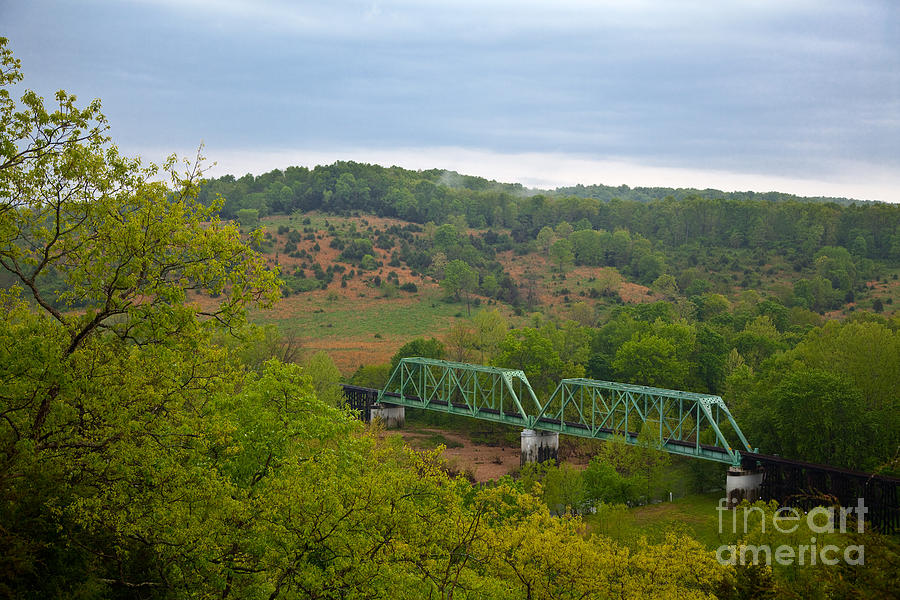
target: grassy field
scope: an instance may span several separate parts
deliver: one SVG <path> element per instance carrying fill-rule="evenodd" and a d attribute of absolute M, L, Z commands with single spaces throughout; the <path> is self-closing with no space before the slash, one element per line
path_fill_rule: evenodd
<path fill-rule="evenodd" d="M 448 304 L 439 299 L 436 294 L 427 294 L 422 297 L 404 295 L 391 299 L 380 299 L 373 289 L 372 299 L 337 295 L 330 298 L 326 295 L 309 293 L 290 297 L 281 301 L 275 310 L 263 311 L 254 315 L 254 320 L 263 324 L 272 323 L 283 329 L 297 329 L 302 331 L 304 340 L 311 341 L 332 338 L 377 339 L 381 337 L 404 336 L 410 338 L 421 336 L 432 336 L 448 330 L 454 319 L 464 316 L 465 308 L 458 304 Z"/>
<path fill-rule="evenodd" d="M 713 550 L 726 541 L 727 536 L 720 536 L 718 529 L 718 515 L 716 508 L 719 500 L 723 495 L 722 491 L 717 493 L 688 495 L 671 502 L 665 502 L 632 508 L 613 507 L 600 509 L 597 513 L 585 516 L 585 522 L 591 532 L 608 536 L 617 541 L 631 545 L 641 537 L 645 537 L 654 542 L 662 541 L 667 531 L 675 530 L 686 532 Z"/>
<path fill-rule="evenodd" d="M 401 292 L 396 298 L 383 298 L 376 289 L 364 291 L 364 297 L 354 294 L 346 295 L 332 290 L 298 294 L 281 300 L 274 309 L 254 313 L 251 318 L 259 324 L 273 324 L 283 331 L 294 331 L 305 351 L 313 352 L 322 350 L 328 352 L 344 375 L 349 375 L 362 364 L 386 363 L 401 345 L 417 337 L 430 337 L 443 338 L 456 320 L 465 318 L 466 310 L 463 304 L 444 302 L 440 293 L 434 289 L 412 295 Z"/>

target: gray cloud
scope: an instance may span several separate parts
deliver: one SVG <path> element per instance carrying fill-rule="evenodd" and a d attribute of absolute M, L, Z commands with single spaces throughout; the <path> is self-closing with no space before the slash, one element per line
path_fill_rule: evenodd
<path fill-rule="evenodd" d="M 0 18 L 9 25 L 14 50 L 24 59 L 28 85 L 44 92 L 63 86 L 85 97 L 101 96 L 118 138 L 130 145 L 185 147 L 202 139 L 225 149 L 332 148 L 462 147 L 509 154 L 553 152 L 596 159 L 624 159 L 644 165 L 818 178 L 851 164 L 888 171 L 900 168 L 900 41 L 900 10 L 894 2 L 734 2 L 716 6 L 707 2 L 518 1 L 441 3 L 414 1 L 301 3 L 271 0 L 133 0 L 118 3 L 35 0 L 28 3 L 0 4 Z"/>

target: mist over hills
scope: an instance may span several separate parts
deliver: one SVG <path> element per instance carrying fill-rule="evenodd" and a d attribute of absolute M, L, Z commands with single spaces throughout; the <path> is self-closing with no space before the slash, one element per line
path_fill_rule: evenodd
<path fill-rule="evenodd" d="M 518 196 L 544 195 L 548 196 L 589 198 L 607 202 L 615 199 L 625 201 L 648 202 L 667 199 L 682 200 L 690 198 L 742 200 L 773 202 L 793 201 L 823 203 L 833 203 L 845 206 L 862 203 L 879 203 L 879 201 L 856 198 L 821 196 L 804 196 L 778 191 L 725 191 L 713 188 L 688 188 L 593 184 L 580 184 L 552 188 L 527 187 L 519 183 L 510 183 L 438 168 L 423 170 L 411 170 L 396 166 L 387 167 L 377 164 L 348 161 L 337 161 L 328 165 L 318 165 L 312 168 L 297 166 L 286 167 L 284 173 L 295 171 L 355 171 L 361 167 L 370 168 L 376 172 L 403 173 L 406 177 L 423 179 L 450 189 L 462 189 L 480 192 L 500 192 Z M 274 169 L 253 178 L 265 180 L 283 173 L 280 169 Z M 216 178 L 222 180 L 236 179 L 235 175 L 229 174 Z M 247 174 L 239 179 L 247 181 Z"/>

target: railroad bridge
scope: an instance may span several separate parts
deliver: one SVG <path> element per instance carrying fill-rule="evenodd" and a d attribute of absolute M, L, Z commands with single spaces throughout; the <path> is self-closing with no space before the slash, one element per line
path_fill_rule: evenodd
<path fill-rule="evenodd" d="M 808 509 L 823 502 L 853 507 L 861 497 L 869 511 L 869 521 L 878 531 L 894 533 L 900 530 L 899 479 L 813 464 L 762 454 L 752 448 L 720 396 L 587 379 L 563 379 L 545 402 L 538 398 L 521 370 L 413 357 L 402 359 L 382 390 L 343 385 L 346 402 L 367 421 L 378 417 L 388 428 L 402 426 L 406 407 L 456 414 L 521 428 L 522 463 L 556 458 L 559 434 L 595 439 L 622 437 L 631 445 L 641 443 L 639 436 L 671 454 L 713 461 L 727 465 L 726 493 L 732 506 L 742 499 L 776 500 L 782 505 Z"/>

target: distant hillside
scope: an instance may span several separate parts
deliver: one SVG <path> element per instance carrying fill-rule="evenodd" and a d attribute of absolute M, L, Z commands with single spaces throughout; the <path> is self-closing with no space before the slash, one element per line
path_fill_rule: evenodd
<path fill-rule="evenodd" d="M 452 224 L 459 229 L 504 230 L 517 245 L 534 240 L 544 227 L 612 232 L 622 229 L 647 239 L 656 252 L 670 252 L 687 244 L 778 253 L 799 270 L 810 267 L 819 249 L 839 245 L 861 259 L 900 259 L 900 205 L 844 199 L 804 198 L 782 193 L 724 192 L 709 190 L 581 186 L 545 192 L 439 169 L 420 171 L 351 162 L 338 162 L 327 166 L 286 168 L 255 176 L 225 176 L 209 181 L 200 191 L 201 201 L 212 202 L 218 195 L 226 199 L 220 215 L 226 219 L 237 219 L 243 210 L 246 218 L 317 211 L 337 215 L 371 215 L 421 224 Z M 601 263 L 597 257 L 582 259 Z"/>
<path fill-rule="evenodd" d="M 632 188 L 626 185 L 616 186 L 578 184 L 574 186 L 557 188 L 552 192 L 561 196 L 572 196 L 609 201 L 614 199 L 647 202 L 669 198 L 680 200 L 696 197 L 707 199 L 727 199 L 741 201 L 764 201 L 768 202 L 789 201 L 833 203 L 845 206 L 860 203 L 870 203 L 874 201 L 829 197 L 805 197 L 779 192 L 767 192 L 763 193 L 750 191 L 734 192 L 725 192 L 715 189 L 708 189 L 653 187 L 638 187 Z"/>

